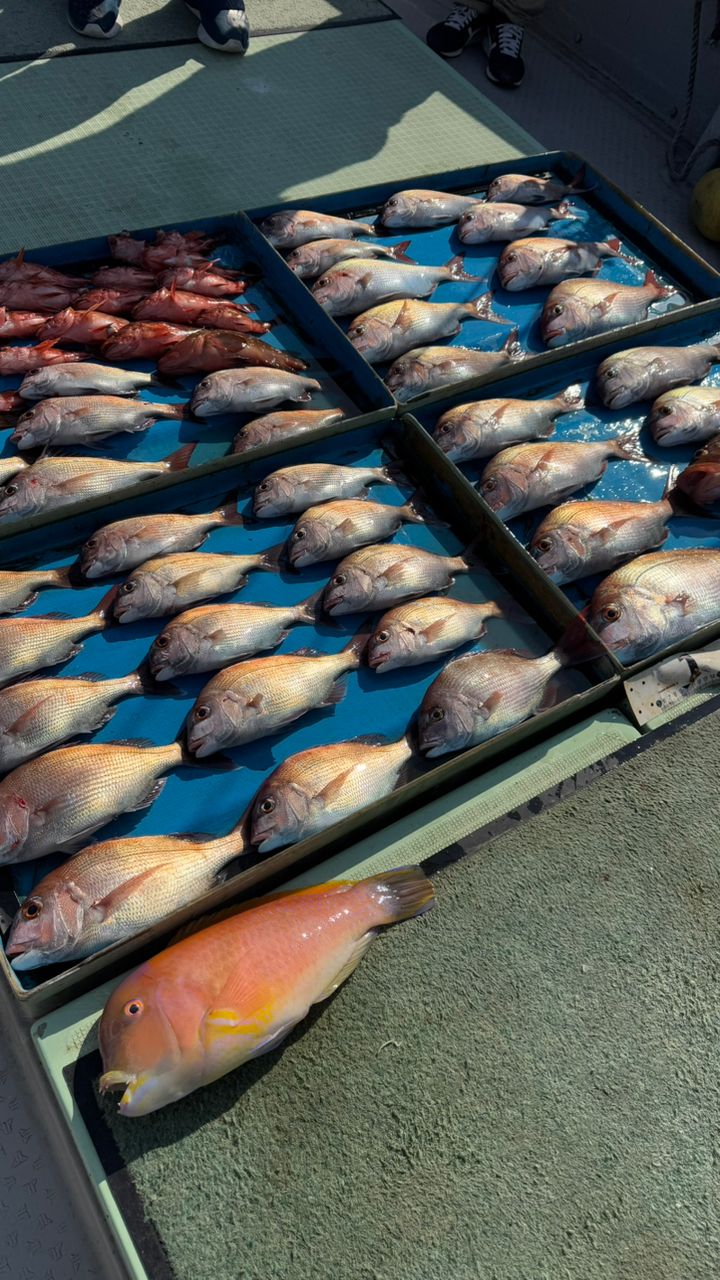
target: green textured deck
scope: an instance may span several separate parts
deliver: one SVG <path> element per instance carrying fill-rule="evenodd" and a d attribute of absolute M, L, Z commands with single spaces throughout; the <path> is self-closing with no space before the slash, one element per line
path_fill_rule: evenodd
<path fill-rule="evenodd" d="M 70 57 L 4 65 L 0 79 L 0 253 L 99 235 L 116 229 L 170 223 L 301 196 L 307 199 L 335 190 L 450 168 L 510 158 L 536 150 L 535 141 L 427 49 L 397 21 L 254 39 L 246 59 L 223 58 L 196 45 L 139 49 L 107 56 Z"/>

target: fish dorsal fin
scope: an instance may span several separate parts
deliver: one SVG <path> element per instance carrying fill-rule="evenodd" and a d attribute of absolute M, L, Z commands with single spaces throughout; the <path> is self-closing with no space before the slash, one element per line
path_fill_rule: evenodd
<path fill-rule="evenodd" d="M 136 738 L 126 738 L 111 740 L 103 744 L 107 746 L 117 746 L 146 749 L 151 748 L 156 748 L 158 744 L 147 738 L 141 736 Z"/>
<path fill-rule="evenodd" d="M 383 746 L 388 745 L 389 741 L 388 735 L 378 734 L 366 734 L 355 737 L 351 740 L 355 743 L 371 746 Z"/>
<path fill-rule="evenodd" d="M 331 980 L 327 987 L 316 997 L 314 1003 L 322 1001 L 328 998 L 349 978 L 364 956 L 377 934 L 377 930 L 370 930 L 354 943 L 350 953 L 337 973 Z"/>
<path fill-rule="evenodd" d="M 43 614 L 32 615 L 32 620 L 35 622 L 50 621 L 75 621 L 72 616 L 65 612 L 56 611 Z"/>
<path fill-rule="evenodd" d="M 107 677 L 103 674 L 95 671 L 81 672 L 71 678 L 78 680 L 78 681 L 82 680 L 93 683 L 105 681 Z"/>
<path fill-rule="evenodd" d="M 217 838 L 211 833 L 194 831 L 196 832 L 177 832 L 171 833 L 169 838 L 181 841 L 186 841 L 194 843 L 207 843 Z"/>
<path fill-rule="evenodd" d="M 327 656 L 317 649 L 312 647 L 304 647 L 295 651 L 292 656 L 295 657 L 306 657 L 315 658 Z"/>

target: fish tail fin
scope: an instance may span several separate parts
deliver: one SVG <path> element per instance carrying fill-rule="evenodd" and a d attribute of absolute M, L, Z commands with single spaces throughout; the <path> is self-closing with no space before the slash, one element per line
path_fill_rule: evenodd
<path fill-rule="evenodd" d="M 424 524 L 447 527 L 446 522 L 440 520 L 428 504 L 421 489 L 417 489 L 401 509 L 405 522 L 410 523 Z"/>
<path fill-rule="evenodd" d="M 367 889 L 383 915 L 383 924 L 392 924 L 413 918 L 426 912 L 434 905 L 435 895 L 432 884 L 418 866 L 409 866 L 379 873 L 361 882 Z"/>
<path fill-rule="evenodd" d="M 666 298 L 677 292 L 675 285 L 664 285 L 658 278 L 654 270 L 648 268 L 643 281 L 643 286 L 653 290 L 654 294 L 657 299 Z"/>
<path fill-rule="evenodd" d="M 395 260 L 411 264 L 414 264 L 414 260 L 407 256 L 407 250 L 410 246 L 411 240 L 407 240 L 390 247 L 390 251 L 391 255 Z"/>
<path fill-rule="evenodd" d="M 489 291 L 465 304 L 466 314 L 471 318 L 493 322 L 505 325 L 512 325 L 512 321 L 493 311 L 492 306 L 494 299 L 494 294 Z"/>
<path fill-rule="evenodd" d="M 242 527 L 245 523 L 245 518 L 237 509 L 237 504 L 239 495 L 236 490 L 232 493 L 227 495 L 222 505 L 213 513 L 216 518 L 221 521 L 223 526 L 235 526 Z"/>
<path fill-rule="evenodd" d="M 455 255 L 444 264 L 446 268 L 450 273 L 452 279 L 457 280 L 470 282 L 484 280 L 486 276 L 479 276 L 470 274 L 465 271 L 465 261 L 463 256 L 459 255 Z"/>
<path fill-rule="evenodd" d="M 323 616 L 322 603 L 325 588 L 323 587 L 308 597 L 297 606 L 299 611 L 297 621 L 311 624 L 316 622 Z"/>
<path fill-rule="evenodd" d="M 500 350 L 507 355 L 509 360 L 519 360 L 525 355 L 519 339 L 519 329 L 516 327 L 509 333 Z"/>
<path fill-rule="evenodd" d="M 585 396 L 581 386 L 576 384 L 568 387 L 559 394 L 557 399 L 562 405 L 565 412 L 568 412 L 585 407 Z"/>
<path fill-rule="evenodd" d="M 188 468 L 193 454 L 199 442 L 193 441 L 181 447 L 169 455 L 163 460 L 166 464 L 169 471 L 180 471 Z"/>
<path fill-rule="evenodd" d="M 465 549 L 462 554 L 458 559 L 462 564 L 464 569 L 469 571 L 470 569 L 483 563 L 481 552 L 481 548 L 483 543 L 483 535 L 478 535 Z"/>
<path fill-rule="evenodd" d="M 190 401 L 181 404 L 164 406 L 163 417 L 169 419 L 180 420 L 188 416 L 190 412 Z"/>
<path fill-rule="evenodd" d="M 180 758 L 174 767 L 185 767 L 199 769 L 210 769 L 225 772 L 234 771 L 238 766 L 229 756 L 219 753 L 215 753 L 202 757 L 196 757 L 188 749 L 183 737 L 176 738 L 176 745 L 179 749 Z"/>
<path fill-rule="evenodd" d="M 153 675 L 147 659 L 144 659 L 134 671 L 129 674 L 128 679 L 132 678 L 134 682 L 134 691 L 138 694 L 153 697 L 158 696 L 185 697 L 178 687 L 170 682 L 159 683 Z"/>
<path fill-rule="evenodd" d="M 585 218 L 586 214 L 567 200 L 563 200 L 549 210 L 550 217 L 554 220 L 581 219 Z"/>
<path fill-rule="evenodd" d="M 587 606 L 566 628 L 552 652 L 561 666 L 570 666 L 592 661 L 604 656 L 606 652 L 602 643 L 588 625 L 590 610 Z"/>
<path fill-rule="evenodd" d="M 531 615 L 512 597 L 508 595 L 499 601 L 488 601 L 483 603 L 482 608 L 486 618 L 501 618 L 509 622 L 516 624 L 535 627 L 539 625 Z"/>
<path fill-rule="evenodd" d="M 90 615 L 91 618 L 97 620 L 101 627 L 107 626 L 112 618 L 115 602 L 120 590 L 120 584 L 116 584 L 106 592 Z"/>
<path fill-rule="evenodd" d="M 621 459 L 648 462 L 647 456 L 641 446 L 638 430 L 618 436 L 607 444 L 613 455 Z"/>
<path fill-rule="evenodd" d="M 179 378 L 175 378 L 170 375 L 164 375 L 154 372 L 150 376 L 152 386 L 157 386 L 162 388 L 176 390 L 181 388 L 182 384 Z M 182 407 L 187 410 L 189 406 L 189 402 Z"/>
<path fill-rule="evenodd" d="M 280 542 L 266 549 L 263 553 L 263 558 L 258 567 L 262 570 L 269 572 L 279 572 L 286 555 L 286 542 Z"/>
<path fill-rule="evenodd" d="M 363 625 L 343 648 L 342 652 L 355 660 L 355 665 L 359 667 L 360 665 L 368 643 L 376 628 L 376 624 L 371 617 L 370 621 L 365 621 Z"/>
<path fill-rule="evenodd" d="M 401 461 L 395 461 L 393 460 L 380 468 L 384 483 L 389 484 L 393 484 L 401 488 L 405 488 L 410 487 L 412 483 Z M 384 442 L 385 453 L 389 451 L 388 444 Z"/>
<path fill-rule="evenodd" d="M 683 468 L 679 465 L 675 465 L 669 470 L 661 501 L 667 502 L 670 506 L 673 516 L 690 516 L 707 515 L 708 513 L 694 503 L 690 495 L 683 491 L 678 484 Z"/>
<path fill-rule="evenodd" d="M 78 582 L 77 575 L 74 573 L 75 565 L 68 565 L 52 571 L 52 581 L 54 586 L 58 588 L 66 588 L 71 587 Z"/>

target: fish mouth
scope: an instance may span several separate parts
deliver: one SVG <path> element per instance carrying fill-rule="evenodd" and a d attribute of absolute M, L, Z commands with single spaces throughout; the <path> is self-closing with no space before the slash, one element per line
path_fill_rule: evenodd
<path fill-rule="evenodd" d="M 424 755 L 429 758 L 434 758 L 451 750 L 451 747 L 440 738 L 423 738 L 420 744 L 420 748 Z"/>
<path fill-rule="evenodd" d="M 370 668 L 374 670 L 379 670 L 391 663 L 392 659 L 392 655 L 387 651 L 372 651 L 367 657 L 367 663 Z"/>
<path fill-rule="evenodd" d="M 116 1069 L 104 1072 L 99 1078 L 98 1085 L 101 1095 L 122 1090 L 122 1096 L 119 1103 L 119 1110 L 126 1108 L 131 1102 L 138 1078 L 136 1074 Z"/>

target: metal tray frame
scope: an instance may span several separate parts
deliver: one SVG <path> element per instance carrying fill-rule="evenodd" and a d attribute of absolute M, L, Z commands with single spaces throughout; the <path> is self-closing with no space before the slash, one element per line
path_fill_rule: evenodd
<path fill-rule="evenodd" d="M 12 991 L 25 1018 L 36 1018 L 157 950 L 184 923 L 197 915 L 280 885 L 289 875 L 316 866 L 347 844 L 385 825 L 392 819 L 482 774 L 490 764 L 513 756 L 522 746 L 548 737 L 557 725 L 575 723 L 594 709 L 619 704 L 622 689 L 615 661 L 603 656 L 587 667 L 594 685 L 491 740 L 450 759 L 321 834 L 271 855 L 146 931 L 84 960 L 26 991 L 20 987 L 4 955 L 0 954 L 0 978 Z M 483 557 L 489 568 L 541 624 L 554 641 L 578 615 L 572 604 L 540 577 L 517 571 L 512 555 L 508 556 L 509 537 L 501 524 L 499 529 L 480 497 L 419 424 L 408 418 L 370 427 L 340 425 L 324 429 L 323 437 L 360 437 L 390 431 L 402 437 L 401 452 L 412 458 L 414 474 L 428 492 L 430 503 L 448 515 L 468 543 L 480 536 L 489 554 Z M 53 523 L 52 534 L 58 548 L 74 544 L 95 525 L 91 513 L 101 511 L 104 518 L 121 518 L 129 500 L 126 495 L 110 504 L 88 506 Z M 265 472 L 262 459 L 245 455 L 207 465 L 206 475 L 240 471 L 246 483 Z M 15 557 L 31 558 L 34 549 L 47 546 L 45 528 L 20 533 L 4 549 Z M 183 487 L 189 501 L 198 502 L 199 476 L 195 474 L 172 486 L 174 508 L 183 508 Z M 302 438 L 288 455 L 300 459 L 304 445 L 317 444 L 316 436 Z M 146 509 L 154 508 L 157 490 L 143 504 Z M 135 491 L 147 495 L 141 485 Z"/>

